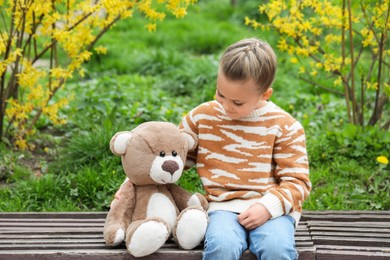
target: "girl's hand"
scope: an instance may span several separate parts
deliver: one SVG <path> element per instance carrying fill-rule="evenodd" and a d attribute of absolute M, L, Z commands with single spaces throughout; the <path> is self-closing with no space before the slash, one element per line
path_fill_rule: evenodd
<path fill-rule="evenodd" d="M 272 217 L 268 210 L 262 205 L 258 203 L 256 203 L 250 207 L 245 211 L 242 213 L 238 215 L 238 220 L 240 224 L 248 230 L 251 230 L 260 226 L 270 219 Z"/>

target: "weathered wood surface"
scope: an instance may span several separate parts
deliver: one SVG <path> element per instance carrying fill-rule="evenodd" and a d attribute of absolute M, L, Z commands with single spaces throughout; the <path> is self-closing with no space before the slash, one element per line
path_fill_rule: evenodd
<path fill-rule="evenodd" d="M 140 259 L 201 259 L 202 246 L 190 251 L 178 249 L 171 240 L 156 253 L 144 258 L 135 258 L 127 253 L 124 245 L 116 248 L 107 247 L 104 243 L 102 233 L 106 212 L 33 213 L 2 213 L 0 215 L 0 259 L 82 259 L 86 260 L 99 259 L 121 260 Z M 299 252 L 299 259 L 390 259 L 390 211 L 305 211 L 300 222 L 295 235 L 297 248 Z M 241 259 L 256 259 L 247 251 Z"/>

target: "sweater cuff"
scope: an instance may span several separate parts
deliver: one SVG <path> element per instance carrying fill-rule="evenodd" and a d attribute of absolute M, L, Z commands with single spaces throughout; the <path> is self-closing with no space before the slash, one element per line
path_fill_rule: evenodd
<path fill-rule="evenodd" d="M 284 213 L 282 206 L 282 204 L 278 197 L 271 193 L 266 193 L 259 201 L 259 203 L 263 205 L 270 213 L 272 216 L 272 218 L 275 218 L 283 215 Z"/>

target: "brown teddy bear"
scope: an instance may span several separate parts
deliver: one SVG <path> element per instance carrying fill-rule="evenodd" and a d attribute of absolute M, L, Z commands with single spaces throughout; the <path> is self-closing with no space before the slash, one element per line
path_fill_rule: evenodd
<path fill-rule="evenodd" d="M 106 218 L 104 229 L 104 238 L 107 245 L 116 246 L 125 241 L 129 253 L 136 257 L 145 256 L 156 252 L 172 234 L 175 241 L 181 248 L 189 250 L 199 245 L 203 239 L 207 227 L 208 219 L 206 211 L 208 206 L 207 200 L 199 193 L 192 194 L 174 183 L 182 176 L 186 160 L 187 152 L 196 148 L 198 140 L 192 134 L 181 131 L 174 124 L 165 122 L 147 122 L 140 125 L 131 131 L 119 132 L 113 136 L 110 142 L 110 148 L 113 153 L 121 156 L 123 169 L 128 177 L 121 187 L 121 196 L 111 204 L 111 208 Z"/>

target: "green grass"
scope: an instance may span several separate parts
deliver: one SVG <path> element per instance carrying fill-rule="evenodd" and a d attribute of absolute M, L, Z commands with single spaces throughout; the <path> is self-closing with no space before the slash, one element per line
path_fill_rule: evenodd
<path fill-rule="evenodd" d="M 65 125 L 58 127 L 51 126 L 43 117 L 40 121 L 40 131 L 36 138 L 28 141 L 36 145 L 35 151 L 23 153 L 9 150 L 3 143 L 0 147 L 0 178 L 2 185 L 0 189 L 0 211 L 91 211 L 107 210 L 115 192 L 125 177 L 118 157 L 110 153 L 108 145 L 111 136 L 118 131 L 131 129 L 144 121 L 159 120 L 178 123 L 184 114 L 197 104 L 213 98 L 219 56 L 226 46 L 244 37 L 258 37 L 266 40 L 276 47 L 277 35 L 270 31 L 255 31 L 243 24 L 244 16 L 259 17 L 257 6 L 259 1 L 239 1 L 234 9 L 228 0 L 207 0 L 190 8 L 188 16 L 179 20 L 170 17 L 158 26 L 157 32 L 149 34 L 144 27 L 146 21 L 136 15 L 133 19 L 120 22 L 103 37 L 99 43 L 108 46 L 108 55 L 95 56 L 85 67 L 87 72 L 85 78 L 73 78 L 58 95 L 62 96 L 74 94 L 74 99 L 60 114 L 69 121 Z M 375 128 L 360 129 L 347 124 L 343 100 L 299 80 L 296 66 L 288 62 L 289 58 L 276 50 L 279 64 L 272 100 L 289 112 L 303 124 L 306 132 L 313 190 L 303 208 L 313 210 L 336 209 L 390 209 L 390 165 L 385 166 L 375 162 L 378 155 L 390 156 L 390 134 Z M 178 183 L 188 190 L 202 192 L 199 178 L 194 170 L 189 170 Z"/>

